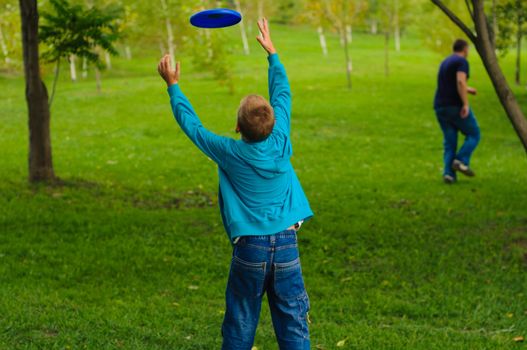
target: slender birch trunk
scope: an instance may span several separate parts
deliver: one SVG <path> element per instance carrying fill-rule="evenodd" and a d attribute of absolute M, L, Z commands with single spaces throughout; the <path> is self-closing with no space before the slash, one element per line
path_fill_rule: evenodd
<path fill-rule="evenodd" d="M 401 49 L 400 40 L 400 30 L 399 15 L 399 11 L 398 0 L 393 0 L 395 1 L 394 6 L 394 38 L 395 48 L 398 53 Z"/>
<path fill-rule="evenodd" d="M 322 51 L 323 55 L 326 56 L 328 55 L 327 45 L 325 36 L 324 31 L 322 26 L 318 26 L 317 30 L 319 38 L 320 44 Z"/>
<path fill-rule="evenodd" d="M 82 78 L 85 79 L 88 77 L 88 67 L 87 60 L 84 56 L 83 58 L 82 65 Z"/>
<path fill-rule="evenodd" d="M 163 10 L 166 15 L 165 18 L 165 22 L 167 33 L 167 42 L 168 52 L 171 58 L 171 61 L 174 66 L 175 62 L 175 49 L 173 31 L 172 25 L 170 19 L 168 15 L 169 12 L 168 7 L 166 0 L 159 0 L 161 1 L 161 5 Z"/>
<path fill-rule="evenodd" d="M 102 90 L 101 72 L 100 71 L 98 67 L 95 67 L 95 72 L 96 82 L 97 92 L 100 94 Z"/>
<path fill-rule="evenodd" d="M 386 30 L 385 33 L 385 43 L 384 47 L 385 55 L 385 76 L 389 76 L 389 43 L 390 35 L 389 31 Z"/>
<path fill-rule="evenodd" d="M 74 82 L 78 81 L 77 80 L 76 63 L 75 65 L 76 57 L 75 55 L 70 55 L 69 59 L 69 63 L 71 80 Z"/>
<path fill-rule="evenodd" d="M 378 31 L 378 27 L 377 20 L 373 19 L 372 21 L 371 19 L 370 26 L 370 30 L 371 34 L 376 35 Z"/>
<path fill-rule="evenodd" d="M 106 65 L 106 68 L 109 70 L 113 69 L 112 68 L 111 56 L 110 56 L 109 52 L 105 51 L 104 53 Z"/>
<path fill-rule="evenodd" d="M 350 25 L 346 25 L 346 36 L 348 43 L 352 43 L 353 41 L 353 35 L 352 26 Z"/>
<path fill-rule="evenodd" d="M 258 16 L 259 19 L 264 17 L 264 0 L 258 0 L 257 8 Z"/>
<path fill-rule="evenodd" d="M 243 19 L 240 23 L 240 29 L 242 41 L 244 52 L 247 55 L 249 55 L 250 51 L 244 22 Z M 238 0 L 234 0 L 236 9 L 239 13 L 242 13 L 241 8 L 240 1 Z"/>
<path fill-rule="evenodd" d="M 207 49 L 208 54 L 208 58 L 212 58 L 213 56 L 213 49 L 212 45 L 211 34 L 209 30 L 206 30 L 205 33 Z"/>
<path fill-rule="evenodd" d="M 342 28 L 341 33 L 341 35 L 343 43 L 344 50 L 346 63 L 346 69 L 348 88 L 351 89 L 352 87 L 351 73 L 352 71 L 352 63 L 348 48 L 349 47 L 348 42 L 348 38 L 346 32 L 344 28 Z"/>
<path fill-rule="evenodd" d="M 0 24 L 0 47 L 4 56 L 5 63 L 8 64 L 11 62 L 9 55 L 9 53 L 6 42 L 2 27 Z"/>
<path fill-rule="evenodd" d="M 132 58 L 132 53 L 131 49 L 129 45 L 126 45 L 125 48 L 125 56 L 127 60 L 131 60 Z"/>
<path fill-rule="evenodd" d="M 394 35 L 395 49 L 397 52 L 401 51 L 401 47 L 400 40 L 401 42 L 400 35 L 400 29 L 398 25 L 396 23 L 394 30 Z"/>

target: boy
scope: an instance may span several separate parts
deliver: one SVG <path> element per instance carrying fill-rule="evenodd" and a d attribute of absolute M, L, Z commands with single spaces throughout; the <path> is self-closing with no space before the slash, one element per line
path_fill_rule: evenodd
<path fill-rule="evenodd" d="M 309 301 L 304 285 L 300 264 L 296 233 L 302 223 L 313 215 L 306 197 L 290 162 L 292 151 L 290 135 L 291 94 L 285 70 L 279 59 L 270 37 L 267 19 L 257 21 L 261 35 L 256 38 L 268 54 L 270 103 L 259 95 L 248 95 L 241 102 L 238 112 L 236 129 L 241 135 L 241 140 L 218 136 L 204 128 L 189 102 L 179 88 L 180 65 L 178 61 L 175 71 L 171 69 L 169 56 L 162 57 L 157 70 L 167 84 L 174 116 L 184 132 L 201 151 L 218 164 L 219 178 L 219 203 L 223 224 L 233 245 L 233 253 L 226 293 L 226 310 L 222 328 L 223 343 L 222 349 L 250 350 L 253 344 L 264 292 L 267 293 L 274 329 L 281 350 L 310 349 L 307 319 Z"/>

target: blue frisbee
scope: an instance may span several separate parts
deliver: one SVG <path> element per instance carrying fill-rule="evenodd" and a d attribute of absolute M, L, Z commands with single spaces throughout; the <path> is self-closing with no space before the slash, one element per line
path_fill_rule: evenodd
<path fill-rule="evenodd" d="M 190 23 L 194 26 L 202 28 L 219 28 L 231 26 L 236 24 L 240 22 L 242 18 L 241 14 L 238 12 L 230 9 L 220 8 L 214 9 L 206 10 L 196 13 L 190 17 Z"/>

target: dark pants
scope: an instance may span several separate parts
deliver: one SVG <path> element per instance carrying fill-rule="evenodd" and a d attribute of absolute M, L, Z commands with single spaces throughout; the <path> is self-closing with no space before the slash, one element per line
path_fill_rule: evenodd
<path fill-rule="evenodd" d="M 460 113 L 461 108 L 453 106 L 451 107 L 443 107 L 435 109 L 436 115 L 444 136 L 444 175 L 449 175 L 455 177 L 455 173 L 451 166 L 454 159 L 461 161 L 468 166 L 472 155 L 480 140 L 480 130 L 476 119 L 471 108 L 469 114 L 466 118 L 461 118 Z M 457 152 L 457 146 L 458 132 L 460 132 L 466 137 L 462 146 Z"/>
<path fill-rule="evenodd" d="M 309 300 L 304 286 L 295 231 L 289 230 L 274 235 L 258 236 L 246 236 L 241 238 L 234 247 L 232 260 L 226 294 L 226 312 L 222 327 L 223 343 L 222 350 L 250 350 L 253 344 L 261 308 L 262 298 L 266 291 L 275 332 L 281 350 L 304 350 L 310 348 L 310 344 L 307 321 L 307 313 L 309 309 Z"/>

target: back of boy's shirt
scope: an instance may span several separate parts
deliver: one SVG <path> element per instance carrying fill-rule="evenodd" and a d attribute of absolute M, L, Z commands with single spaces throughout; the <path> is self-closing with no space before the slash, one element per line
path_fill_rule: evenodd
<path fill-rule="evenodd" d="M 174 114 L 182 129 L 198 148 L 218 164 L 220 182 L 219 203 L 224 225 L 230 239 L 243 235 L 260 235 L 276 233 L 299 221 L 309 219 L 313 214 L 290 161 L 292 150 L 290 138 L 291 95 L 285 70 L 277 55 L 273 54 L 269 58 L 269 94 L 275 117 L 275 125 L 269 137 L 260 142 L 250 143 L 216 135 L 203 127 L 192 107 L 177 85 L 172 85 L 169 89 Z"/>

